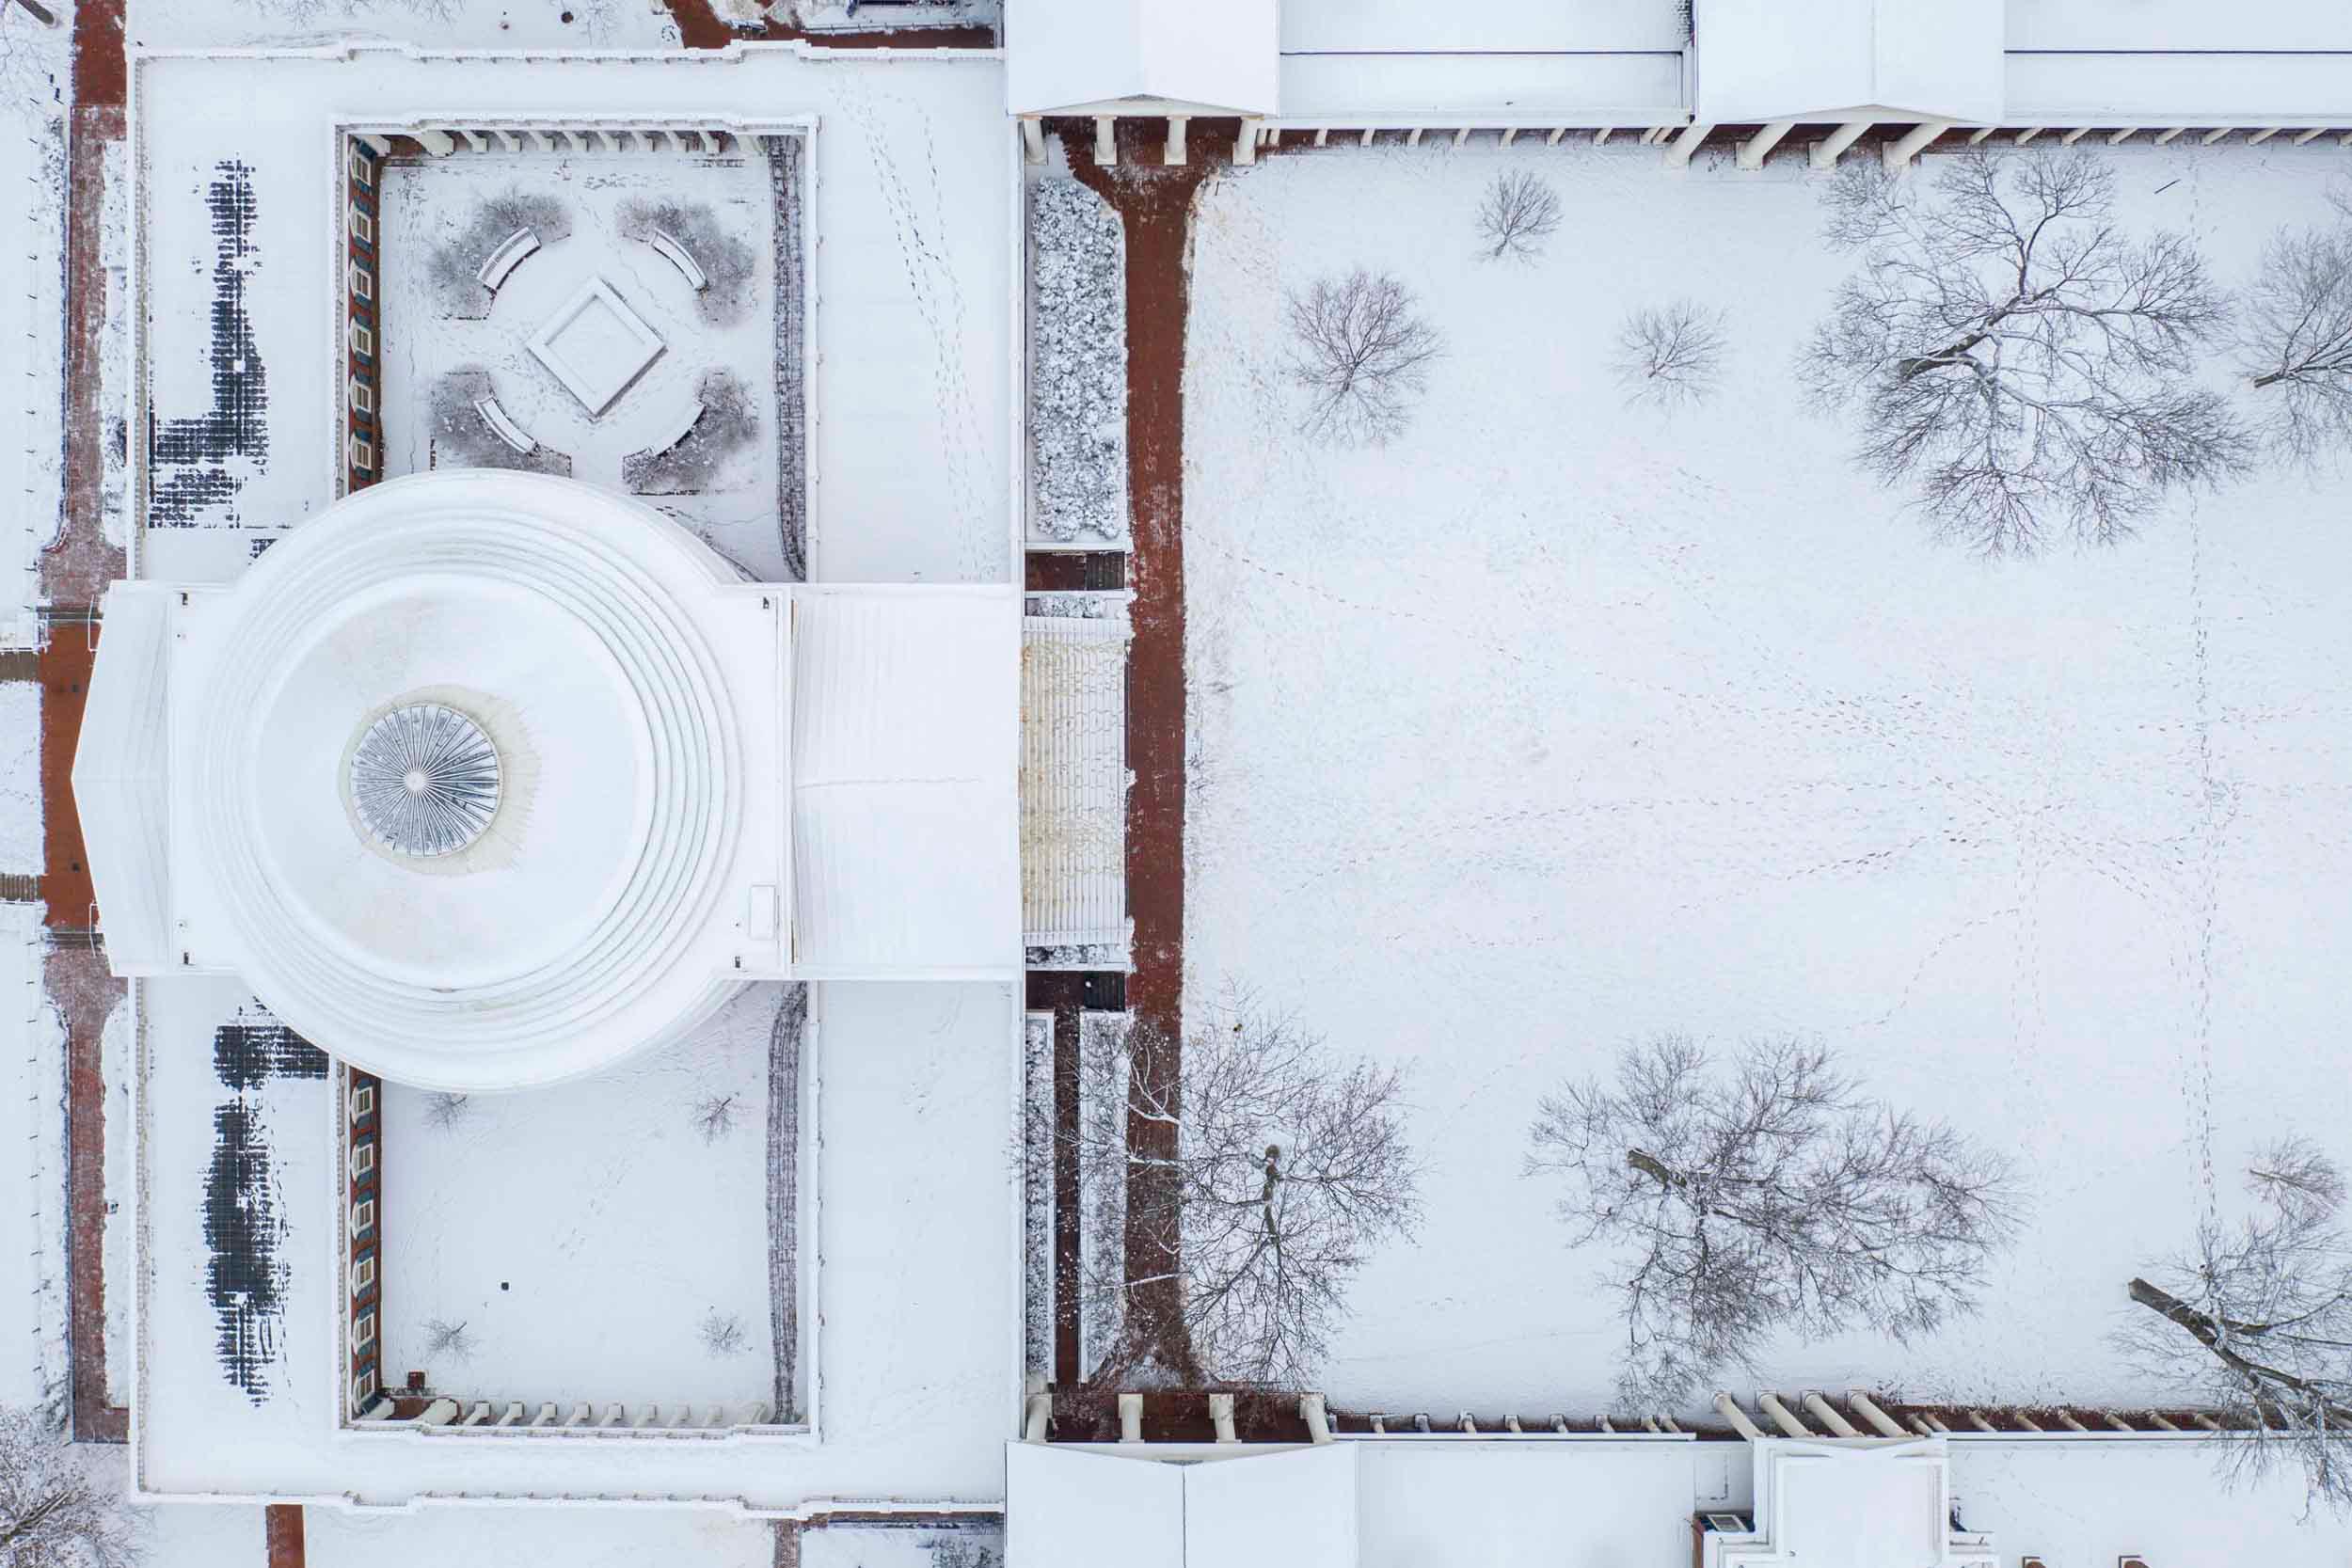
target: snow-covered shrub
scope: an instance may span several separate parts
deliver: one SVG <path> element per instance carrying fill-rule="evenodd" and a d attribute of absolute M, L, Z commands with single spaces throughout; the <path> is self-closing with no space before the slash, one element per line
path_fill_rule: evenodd
<path fill-rule="evenodd" d="M 1126 372 L 1124 242 L 1119 217 L 1100 198 L 1073 178 L 1048 178 L 1030 187 L 1029 241 L 1031 249 L 1030 446 L 1033 533 L 1057 541 L 1124 539 L 1127 531 Z"/>

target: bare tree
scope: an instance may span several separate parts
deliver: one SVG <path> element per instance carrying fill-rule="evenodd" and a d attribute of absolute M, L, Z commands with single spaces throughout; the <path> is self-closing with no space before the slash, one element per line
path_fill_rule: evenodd
<path fill-rule="evenodd" d="M 447 1358 L 462 1364 L 470 1361 L 476 1350 L 476 1342 L 466 1323 L 431 1319 L 423 1323 L 424 1337 L 423 1360 L 431 1362 Z"/>
<path fill-rule="evenodd" d="M 1508 257 L 1531 261 L 1561 226 L 1563 213 L 1561 200 L 1549 183 L 1527 170 L 1498 173 L 1483 196 L 1477 214 L 1477 228 L 1486 260 Z"/>
<path fill-rule="evenodd" d="M 1703 401 L 1713 394 L 1725 350 L 1722 313 L 1684 298 L 1661 307 L 1641 307 L 1629 315 L 1618 333 L 1618 354 L 1612 369 L 1634 400 L 1670 406 Z"/>
<path fill-rule="evenodd" d="M 2226 305 L 2187 237 L 2168 231 L 2136 243 L 2121 234 L 2112 216 L 2112 171 L 2085 155 L 2037 152 L 1995 158 L 1979 150 L 1942 159 L 1929 196 L 1863 159 L 1831 186 L 1829 239 L 1863 258 L 1800 356 L 1801 381 L 1822 407 L 1859 406 L 1861 466 L 1886 484 L 1916 480 L 1921 505 L 1939 531 L 1988 555 L 2034 553 L 2059 529 L 2085 542 L 2114 543 L 2173 490 L 2215 484 L 2248 469 L 2253 446 L 2219 393 L 2194 384 L 2199 351 L 2226 329 Z"/>
<path fill-rule="evenodd" d="M 11 1568 L 129 1568 L 143 1556 L 133 1518 L 124 1506 L 119 1488 L 92 1475 L 59 1433 L 30 1411 L 0 1407 L 0 1563 Z"/>
<path fill-rule="evenodd" d="M 469 1097 L 464 1094 L 436 1091 L 427 1095 L 425 1107 L 428 1125 L 439 1131 L 453 1130 L 469 1117 L 471 1110 Z"/>
<path fill-rule="evenodd" d="M 1216 1005 L 1183 1040 L 1181 1090 L 1162 1069 L 1166 1042 L 1146 1026 L 1081 1034 L 1079 1117 L 1074 1130 L 1052 1128 L 1050 1104 L 1033 1112 L 1050 1124 L 1031 1131 L 1030 1149 L 1065 1148 L 1089 1186 L 1118 1188 L 1117 1241 L 1082 1259 L 1080 1288 L 1089 1315 L 1121 1326 L 1120 1359 L 1153 1363 L 1181 1376 L 1296 1386 L 1307 1378 L 1345 1310 L 1344 1290 L 1375 1243 L 1410 1234 L 1418 1219 L 1418 1168 L 1403 1139 L 1400 1072 L 1336 1055 L 1316 1037 L 1235 993 Z M 1149 1298 L 1156 1288 L 1173 1287 L 1175 1324 L 1158 1324 Z"/>
<path fill-rule="evenodd" d="M 1290 373 L 1310 394 L 1302 429 L 1311 436 L 1342 442 L 1384 442 L 1402 431 L 1409 417 L 1411 399 L 1425 388 L 1427 366 L 1441 351 L 1438 334 L 1419 314 L 1410 293 L 1396 278 L 1358 269 L 1343 278 L 1323 277 L 1288 300 L 1288 316 L 1295 341 Z"/>
<path fill-rule="evenodd" d="M 2128 1298 L 2150 1312 L 2121 1331 L 2124 1348 L 2147 1370 L 2217 1413 L 2228 1430 L 2217 1435 L 2226 1473 L 2250 1479 L 2285 1467 L 2300 1468 L 2309 1496 L 2340 1510 L 2352 1508 L 2352 1249 L 2338 1223 L 2345 1188 L 2337 1165 L 2310 1144 L 2290 1137 L 2265 1149 L 2246 1177 L 2251 1211 L 2233 1225 L 2212 1212 L 2200 1223 L 2191 1250 L 2127 1286 Z"/>
<path fill-rule="evenodd" d="M 1565 1176 L 1569 1187 L 1559 1207 L 1580 1243 L 1601 1239 L 1623 1247 L 1602 1277 L 1620 1298 L 1629 1346 L 1618 1391 L 1627 1408 L 1671 1409 L 1726 1365 L 1749 1365 L 1767 1334 L 1783 1328 L 1816 1337 L 1862 1323 L 1904 1341 L 1972 1308 L 1978 1271 L 2013 1230 L 2014 1200 L 2000 1164 L 1949 1130 L 1863 1098 L 1820 1045 L 1794 1037 L 1750 1042 L 1727 1074 L 1715 1073 L 1704 1049 L 1687 1036 L 1666 1033 L 1625 1051 L 1613 1084 L 1589 1080 L 1543 1100 L 1534 1129 L 1529 1172 Z"/>
<path fill-rule="evenodd" d="M 2239 363 L 2262 406 L 2258 428 L 2266 447 L 2292 461 L 2312 467 L 2352 443 L 2352 224 L 2341 224 L 2328 230 L 2281 231 L 2269 242 L 2254 282 L 2245 296 L 2237 325 Z"/>
<path fill-rule="evenodd" d="M 692 1117 L 693 1125 L 707 1143 L 714 1143 L 731 1132 L 735 1124 L 737 1094 L 707 1096 L 697 1102 Z"/>
<path fill-rule="evenodd" d="M 723 1313 L 714 1308 L 705 1319 L 700 1327 L 700 1337 L 707 1351 L 714 1356 L 730 1357 L 740 1354 L 749 1347 L 747 1332 L 739 1316 Z"/>

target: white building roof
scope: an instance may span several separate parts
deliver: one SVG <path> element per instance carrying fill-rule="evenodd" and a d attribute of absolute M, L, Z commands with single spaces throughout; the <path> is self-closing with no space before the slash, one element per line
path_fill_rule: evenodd
<path fill-rule="evenodd" d="M 1114 1561 L 1125 1568 L 1219 1568 L 1237 1563 L 1282 1563 L 1287 1568 L 1355 1568 L 1357 1561 L 1358 1466 L 1353 1444 L 1274 1451 L 1235 1449 L 1191 1464 L 1165 1464 L 1151 1449 L 1108 1449 L 1013 1443 L 1007 1445 L 1008 1560 L 1025 1568 L 1092 1568 Z"/>
<path fill-rule="evenodd" d="M 813 978 L 1014 977 L 1021 969 L 1017 786 L 1020 737 L 1020 594 L 1013 587 L 827 587 L 794 590 L 791 808 L 794 852 L 793 973 Z"/>
<path fill-rule="evenodd" d="M 1158 0 L 1008 0 L 1005 27 L 1008 106 L 1015 115 L 1113 107 L 1125 103 L 1182 105 L 1211 112 L 1265 116 L 1277 110 L 1277 0 L 1193 0 L 1180 7 Z"/>
<path fill-rule="evenodd" d="M 1998 122 L 2003 115 L 2004 21 L 2001 7 L 1979 0 L 1827 0 L 1807 8 L 1801 22 L 1774 0 L 1699 0 L 1693 18 L 1696 51 L 1695 119 L 1713 123 L 1837 118 L 1939 119 L 1968 122 Z"/>
<path fill-rule="evenodd" d="M 108 590 L 103 608 L 103 628 L 71 779 L 74 797 L 110 963 L 118 974 L 153 974 L 177 966 L 180 955 L 172 940 L 167 868 L 169 841 L 167 737 L 172 590 L 164 585 L 119 581 Z"/>
<path fill-rule="evenodd" d="M 698 539 L 648 505 L 592 486 L 527 473 L 444 470 L 366 488 L 289 535 L 229 589 L 188 587 L 125 594 L 121 642 L 108 637 L 76 771 L 88 789 L 90 856 L 126 973 L 194 968 L 239 974 L 284 1021 L 312 1041 L 396 1081 L 457 1091 L 526 1085 L 589 1070 L 691 1027 L 743 980 L 766 977 L 1008 978 L 1018 973 L 1019 593 L 1009 585 L 819 588 L 746 583 Z M 497 796 L 475 837 L 454 848 L 405 849 L 372 824 L 358 766 L 379 723 L 423 712 L 457 714 L 497 763 Z"/>

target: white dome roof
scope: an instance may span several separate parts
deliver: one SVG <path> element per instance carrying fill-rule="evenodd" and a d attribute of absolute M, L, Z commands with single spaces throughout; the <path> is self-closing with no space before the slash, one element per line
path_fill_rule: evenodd
<path fill-rule="evenodd" d="M 394 1080 L 455 1089 L 521 1086 L 585 1071 L 691 1025 L 734 988 L 710 931 L 734 918 L 726 904 L 744 799 L 737 712 L 705 631 L 713 594 L 737 574 L 691 535 L 648 506 L 565 479 L 463 471 L 408 478 L 358 492 L 271 547 L 229 595 L 188 712 L 185 806 L 236 969 L 281 1019 L 322 1046 Z"/>

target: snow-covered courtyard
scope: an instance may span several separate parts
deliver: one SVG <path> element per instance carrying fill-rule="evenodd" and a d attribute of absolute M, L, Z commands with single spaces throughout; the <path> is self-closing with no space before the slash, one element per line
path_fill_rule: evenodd
<path fill-rule="evenodd" d="M 779 1376 L 776 1327 L 790 1356 L 799 1286 L 789 1252 L 794 1225 L 776 1227 L 785 1257 L 772 1258 L 769 1176 L 771 1158 L 798 1162 L 796 1104 L 770 1119 L 771 1044 L 787 988 L 754 986 L 682 1041 L 612 1070 L 530 1094 L 451 1097 L 388 1084 L 385 1101 L 385 1364 L 395 1379 L 423 1370 L 432 1386 L 470 1398 L 558 1406 L 771 1404 L 799 1378 Z M 787 1271 L 782 1302 L 771 1300 L 771 1269 Z M 781 1054 L 787 1072 L 799 1063 L 797 1046 Z M 787 1135 L 771 1150 L 771 1127 Z"/>
<path fill-rule="evenodd" d="M 1895 1386 L 1915 1397 L 2153 1399 L 2110 1345 L 2129 1277 L 2185 1245 L 2211 1201 L 2229 1211 L 2249 1150 L 2278 1134 L 2342 1126 L 2352 1089 L 2322 1055 L 2341 1036 L 2331 977 L 2351 947 L 2352 626 L 2344 483 L 2279 471 L 2163 509 L 2121 546 L 1987 563 L 1947 545 L 1850 464 L 1850 431 L 1801 405 L 1791 360 L 1852 262 L 1820 240 L 1820 183 L 1797 158 L 1742 174 L 1713 150 L 1677 176 L 1646 148 L 1499 146 L 1287 152 L 1212 183 L 1197 211 L 1186 395 L 1189 755 L 1185 956 L 1188 1006 L 1236 981 L 1347 1051 L 1406 1063 L 1426 1212 L 1415 1242 L 1372 1259 L 1321 1381 L 1337 1406 L 1435 1412 L 1605 1408 L 1619 1344 L 1597 1250 L 1571 1251 L 1549 1186 L 1521 1173 L 1537 1099 L 1652 1033 L 1819 1036 L 1876 1097 L 1950 1122 L 2010 1156 L 2029 1205 L 2021 1239 L 1982 1282 L 1982 1314 L 1906 1348 L 1867 1336 L 1775 1349 L 1765 1386 Z M 1299 396 L 1284 375 L 1286 293 L 1359 266 L 1405 282 L 1442 345 L 1405 434 L 1387 447 L 1332 448 L 1298 436 Z M 2181 146 L 2107 150 L 2125 228 L 2185 230 L 2225 287 L 2242 287 L 2278 226 L 2325 223 L 2340 151 Z M 1681 298 L 1728 313 L 1721 386 L 1710 401 L 1671 412 L 1630 402 L 1609 369 L 1628 312 Z M 1495 174 L 1525 169 L 1560 192 L 1565 222 L 1533 261 L 1479 260 L 1474 211 Z"/>
<path fill-rule="evenodd" d="M 381 194 L 386 371 L 383 393 L 389 474 L 463 467 L 519 467 L 559 473 L 647 498 L 763 581 L 803 575 L 800 358 L 803 292 L 797 237 L 799 137 L 769 137 L 769 150 L 739 139 L 726 151 L 498 151 L 389 162 Z"/>

